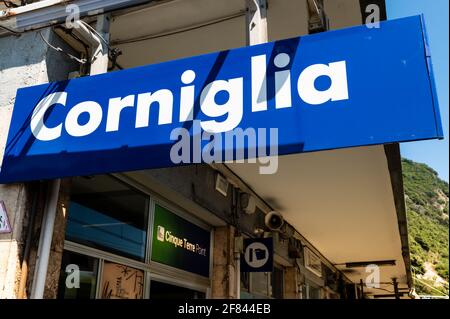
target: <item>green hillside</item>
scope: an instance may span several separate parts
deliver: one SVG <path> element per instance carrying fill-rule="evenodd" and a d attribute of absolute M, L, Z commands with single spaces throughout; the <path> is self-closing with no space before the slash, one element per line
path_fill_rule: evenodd
<path fill-rule="evenodd" d="M 449 184 L 438 178 L 438 174 L 431 168 L 424 164 L 416 163 L 407 159 L 402 160 L 403 168 L 405 195 L 407 207 L 408 226 L 411 255 L 411 261 L 414 274 L 420 279 L 415 281 L 416 289 L 419 294 L 431 294 L 435 295 L 439 294 L 435 289 L 439 290 L 448 294 L 449 268 L 449 262 L 448 258 L 449 250 L 449 214 L 448 210 L 449 196 Z M 432 278 L 433 271 L 448 283 L 444 283 L 440 278 Z M 434 290 L 426 285 L 428 285 L 435 287 Z"/>

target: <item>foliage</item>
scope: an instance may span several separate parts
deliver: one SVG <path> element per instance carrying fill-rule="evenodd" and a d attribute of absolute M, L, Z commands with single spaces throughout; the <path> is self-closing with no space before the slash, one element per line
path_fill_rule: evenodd
<path fill-rule="evenodd" d="M 425 164 L 416 163 L 407 159 L 402 160 L 405 195 L 407 207 L 408 226 L 411 256 L 411 262 L 413 270 L 416 274 L 425 274 L 425 263 L 430 263 L 437 273 L 448 282 L 449 278 L 449 266 L 448 262 L 449 244 L 448 238 L 449 234 L 448 204 L 449 186 L 446 182 L 441 180 L 436 172 Z M 420 283 L 416 283 L 416 287 L 420 292 L 430 294 L 430 289 Z"/>
<path fill-rule="evenodd" d="M 434 285 L 434 281 L 422 279 L 422 280 L 418 281 L 418 279 L 415 283 L 416 292 L 422 295 L 438 295 L 436 296 L 448 295 L 448 286 L 444 287 L 444 286 L 433 287 Z"/>

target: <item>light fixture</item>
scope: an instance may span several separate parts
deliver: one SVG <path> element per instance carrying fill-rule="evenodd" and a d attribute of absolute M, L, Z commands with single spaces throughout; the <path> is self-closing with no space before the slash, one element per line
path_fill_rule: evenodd
<path fill-rule="evenodd" d="M 265 215 L 265 224 L 268 229 L 272 231 L 279 231 L 283 225 L 284 224 L 284 220 L 282 216 L 279 212 L 273 211 L 272 211 Z"/>
<path fill-rule="evenodd" d="M 251 195 L 247 193 L 243 192 L 245 193 L 241 193 L 240 196 L 241 206 L 245 213 L 250 215 L 251 214 L 255 213 L 256 209 L 256 205 L 255 198 Z"/>
<path fill-rule="evenodd" d="M 264 229 L 260 228 L 255 228 L 253 232 L 255 236 L 256 235 L 258 237 L 262 236 L 264 233 Z"/>
<path fill-rule="evenodd" d="M 229 184 L 228 180 L 223 176 L 217 172 L 216 177 L 215 189 L 220 193 L 226 197 L 227 195 Z"/>

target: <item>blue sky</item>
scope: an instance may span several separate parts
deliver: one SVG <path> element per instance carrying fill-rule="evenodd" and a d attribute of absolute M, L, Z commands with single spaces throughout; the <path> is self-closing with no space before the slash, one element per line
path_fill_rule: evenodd
<path fill-rule="evenodd" d="M 418 162 L 426 163 L 438 172 L 440 177 L 448 182 L 449 180 L 449 117 L 449 50 L 449 0 L 386 0 L 388 19 L 392 19 L 420 14 L 424 14 L 429 38 L 438 96 L 445 137 L 444 141 L 425 141 L 406 143 L 401 145 L 402 156 Z"/>

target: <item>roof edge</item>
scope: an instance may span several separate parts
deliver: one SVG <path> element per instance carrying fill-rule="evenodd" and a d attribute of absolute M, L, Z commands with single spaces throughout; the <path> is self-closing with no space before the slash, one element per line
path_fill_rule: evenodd
<path fill-rule="evenodd" d="M 384 145 L 391 182 L 394 200 L 394 203 L 397 215 L 398 225 L 400 235 L 402 256 L 404 260 L 408 286 L 412 288 L 413 284 L 411 270 L 411 262 L 409 245 L 408 232 L 405 197 L 404 196 L 404 191 L 403 176 L 401 160 L 400 147 L 398 143 Z"/>
<path fill-rule="evenodd" d="M 403 173 L 402 169 L 400 147 L 398 143 L 384 145 L 385 152 L 391 181 L 391 185 L 394 199 L 394 203 L 397 215 L 398 225 L 400 235 L 402 256 L 404 260 L 408 286 L 412 289 L 413 283 L 411 269 L 411 262 L 409 244 L 406 209 L 406 206 L 404 194 Z M 386 0 L 360 0 L 362 23 L 366 24 L 366 19 L 370 13 L 366 12 L 366 7 L 371 4 L 379 5 L 380 10 L 380 21 L 387 21 L 387 17 Z"/>

